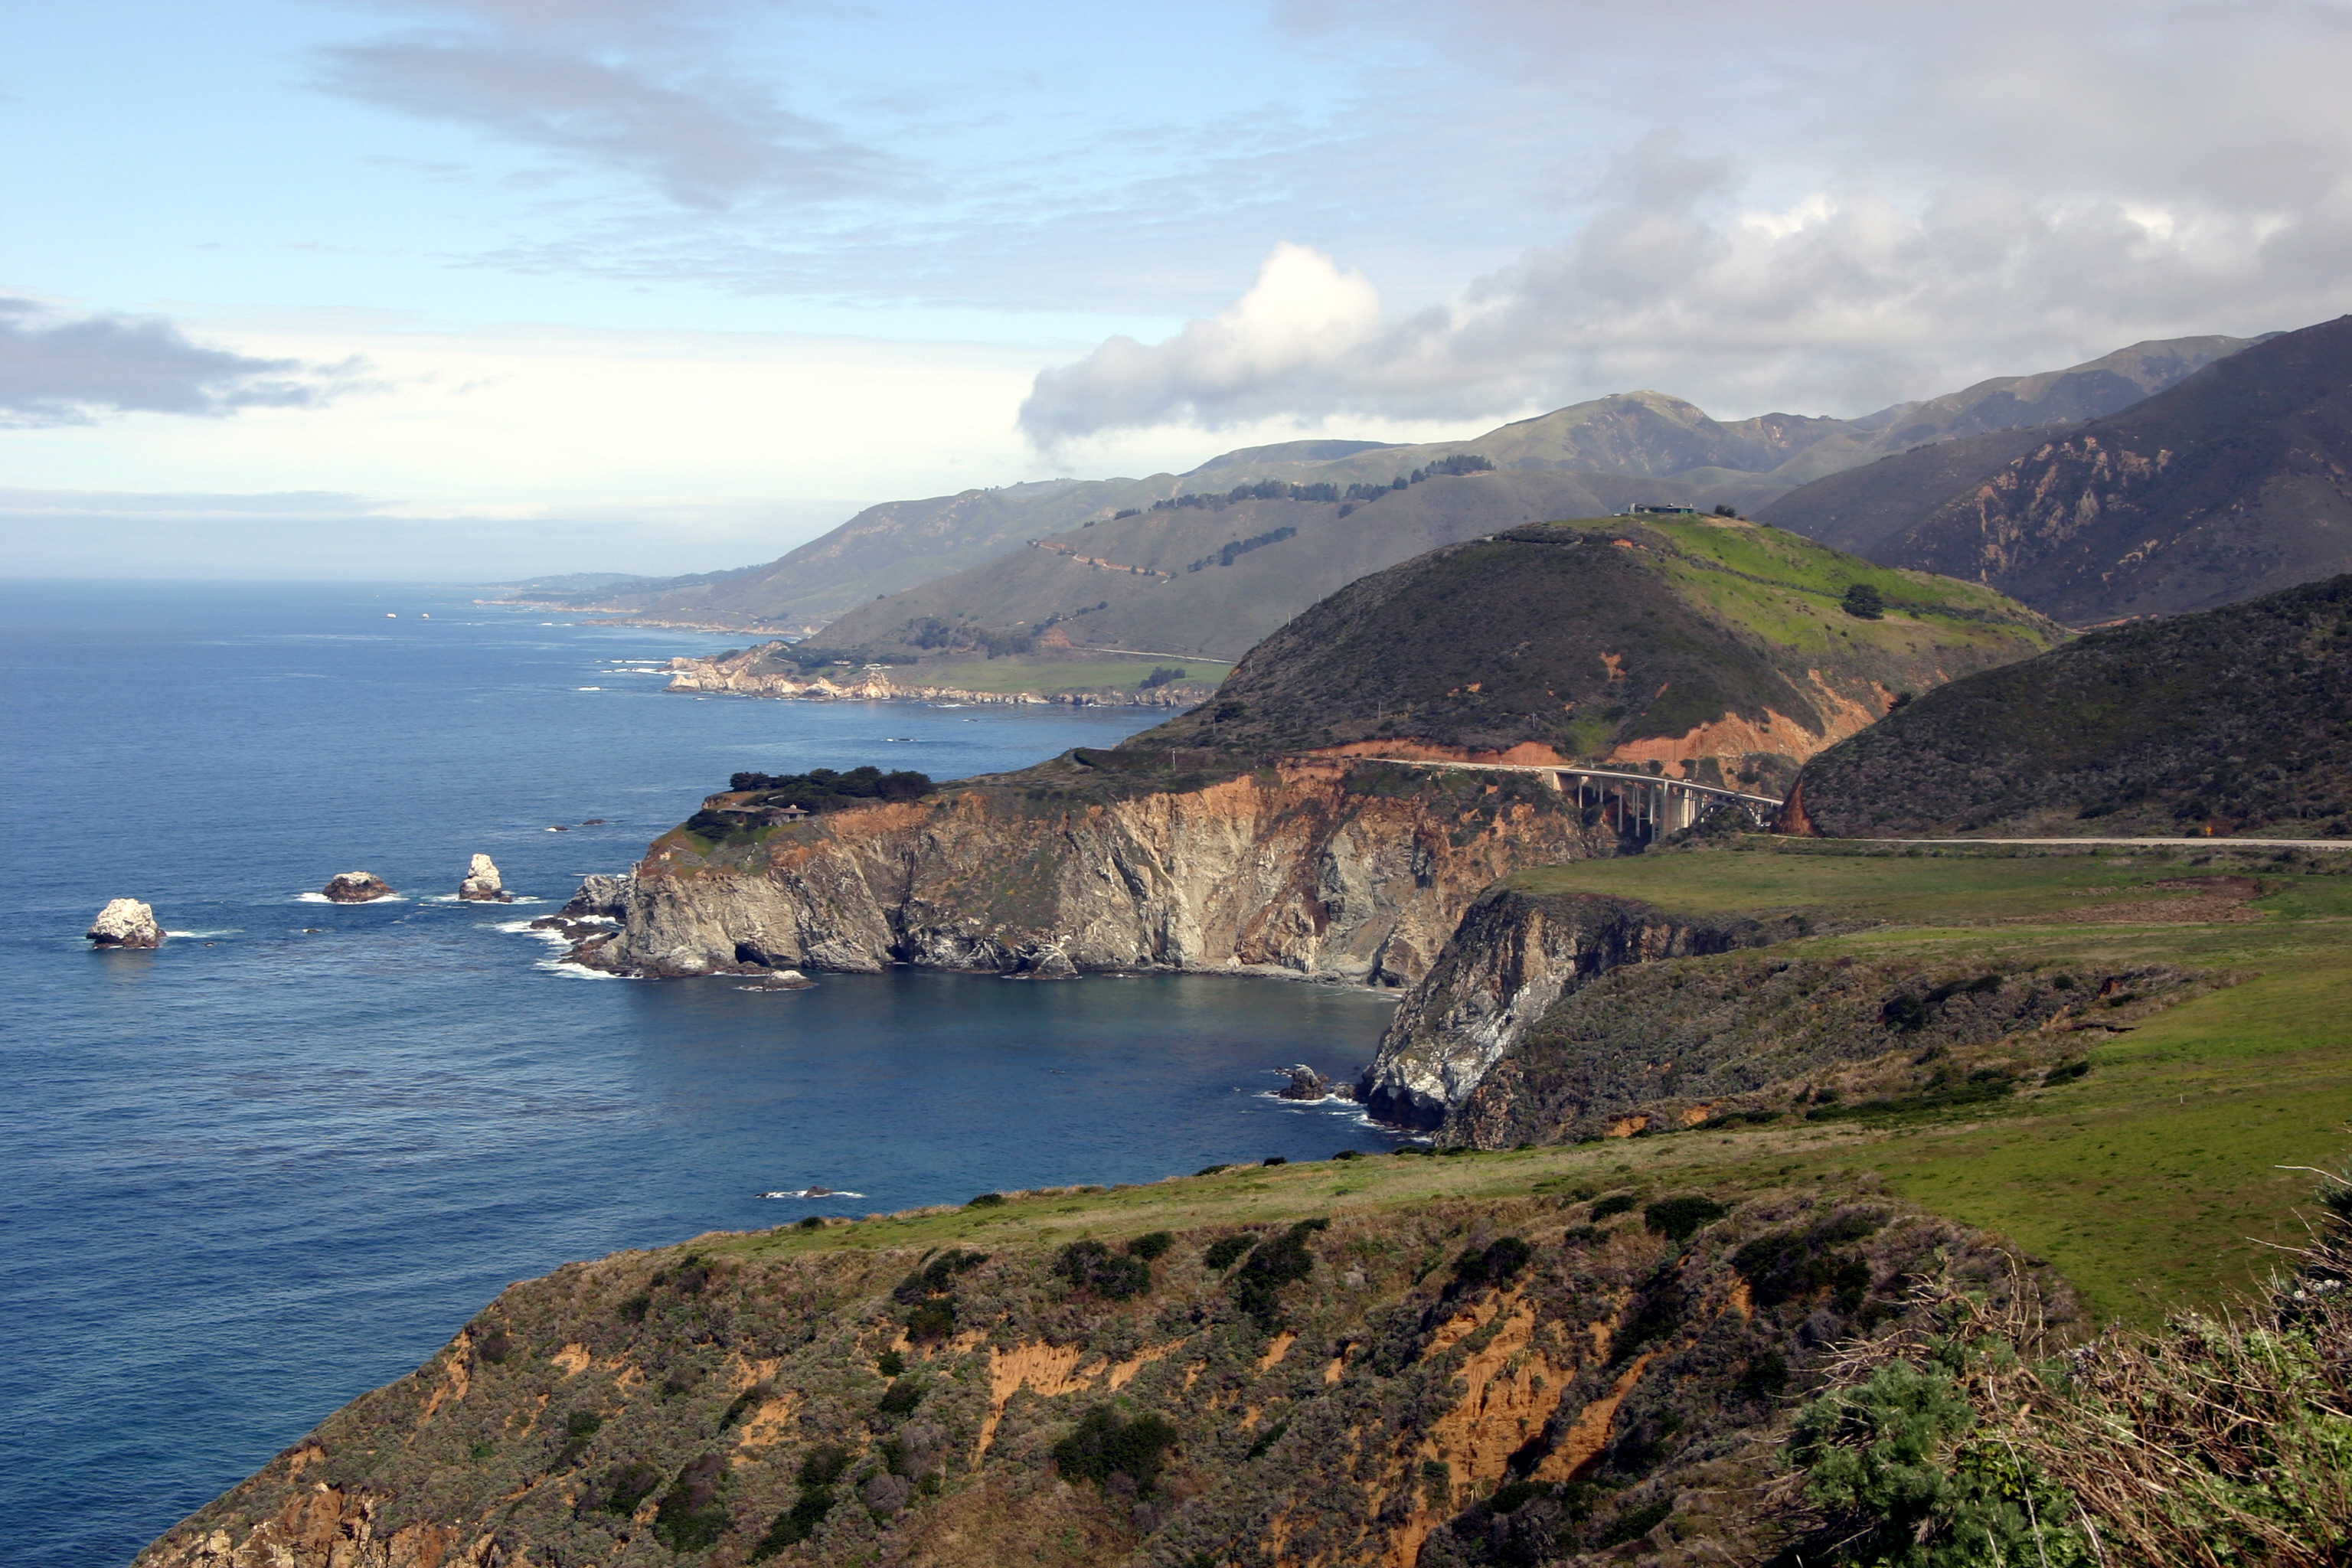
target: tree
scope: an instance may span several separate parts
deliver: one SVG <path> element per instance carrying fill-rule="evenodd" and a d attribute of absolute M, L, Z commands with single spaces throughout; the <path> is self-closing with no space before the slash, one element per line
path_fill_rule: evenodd
<path fill-rule="evenodd" d="M 1843 606 L 1847 613 L 1858 618 L 1871 620 L 1884 618 L 1885 603 L 1876 587 L 1867 584 L 1857 583 L 1849 587 L 1843 597 Z"/>

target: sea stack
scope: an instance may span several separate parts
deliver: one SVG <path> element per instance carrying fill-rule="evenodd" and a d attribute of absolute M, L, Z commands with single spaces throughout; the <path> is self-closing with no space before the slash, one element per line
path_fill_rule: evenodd
<path fill-rule="evenodd" d="M 159 947 L 163 936 L 149 904 L 127 898 L 113 899 L 103 908 L 86 934 L 89 940 L 97 946 L 149 949 Z"/>
<path fill-rule="evenodd" d="M 471 858 L 469 868 L 458 889 L 458 899 L 475 901 L 512 901 L 504 889 L 500 872 L 489 857 L 477 852 Z"/>
<path fill-rule="evenodd" d="M 338 873 L 321 889 L 327 900 L 340 903 L 356 903 L 373 901 L 394 896 L 395 889 L 374 874 L 362 871 Z"/>

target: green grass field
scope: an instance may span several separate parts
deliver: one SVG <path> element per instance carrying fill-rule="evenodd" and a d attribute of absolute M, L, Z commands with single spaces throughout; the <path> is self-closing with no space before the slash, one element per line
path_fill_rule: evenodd
<path fill-rule="evenodd" d="M 2105 966 L 2159 962 L 2231 972 L 2240 983 L 2156 1016 L 2094 1049 L 2088 1077 L 1974 1110 L 1882 1122 L 1780 1123 L 1500 1153 L 1365 1159 L 1240 1170 L 1113 1191 L 1023 1195 L 997 1207 L 940 1211 L 723 1239 L 721 1249 L 750 1256 L 829 1247 L 1040 1246 L 1214 1224 L 1252 1223 L 1531 1190 L 1700 1189 L 1722 1197 L 1797 1184 L 1878 1184 L 1939 1214 L 2004 1235 L 2060 1267 L 2101 1319 L 2151 1323 L 2170 1303 L 2214 1304 L 2257 1280 L 2272 1263 L 2262 1244 L 2299 1237 L 2295 1211 L 2314 1180 L 2293 1166 L 2341 1165 L 2352 1150 L 2352 876 L 2264 871 L 2260 920 L 2241 922 L 2127 925 L 2011 923 L 2084 904 L 2085 889 L 2115 889 L 2137 902 L 2144 883 L 2243 868 L 2147 853 L 1841 855 L 1790 846 L 1592 861 L 1525 873 L 1516 882 L 1533 890 L 1608 892 L 1690 911 L 1811 909 L 1888 923 L 1780 949 L 1825 955 L 1898 945 L 1927 956 Z"/>
<path fill-rule="evenodd" d="M 1163 659 L 1100 658 L 1060 659 L 1007 657 L 948 664 L 898 667 L 889 672 L 893 681 L 904 685 L 940 686 L 1002 695 L 1033 692 L 1040 695 L 1112 689 L 1133 689 L 1158 668 L 1183 668 L 1188 683 L 1220 683 L 1233 667 L 1220 662 L 1171 658 Z"/>

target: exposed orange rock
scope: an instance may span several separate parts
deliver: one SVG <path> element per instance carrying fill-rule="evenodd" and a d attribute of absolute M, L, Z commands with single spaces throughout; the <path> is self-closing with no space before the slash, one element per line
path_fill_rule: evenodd
<path fill-rule="evenodd" d="M 1599 1456 L 1606 1446 L 1616 1412 L 1658 1352 L 1640 1354 L 1622 1373 L 1609 1394 L 1589 1404 L 1557 1446 L 1538 1466 L 1534 1479 L 1554 1481 L 1572 1479 Z"/>

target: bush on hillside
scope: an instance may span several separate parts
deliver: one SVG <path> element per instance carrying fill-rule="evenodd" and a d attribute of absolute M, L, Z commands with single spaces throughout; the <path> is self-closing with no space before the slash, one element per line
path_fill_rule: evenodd
<path fill-rule="evenodd" d="M 1114 1407 L 1103 1405 L 1089 1412 L 1071 1435 L 1054 1446 L 1053 1456 L 1057 1470 L 1066 1479 L 1084 1479 L 1106 1487 L 1115 1476 L 1125 1475 L 1139 1494 L 1149 1494 L 1155 1487 L 1163 1466 L 1166 1450 L 1175 1446 L 1179 1435 L 1175 1426 L 1154 1413 L 1125 1420 Z"/>
<path fill-rule="evenodd" d="M 1088 1238 L 1065 1246 L 1056 1260 L 1055 1272 L 1071 1282 L 1074 1288 L 1112 1300 L 1125 1300 L 1150 1290 L 1152 1281 L 1150 1266 L 1143 1258 L 1113 1254 L 1103 1242 Z"/>
<path fill-rule="evenodd" d="M 1328 1220 L 1318 1218 L 1296 1223 L 1279 1237 L 1257 1245 L 1234 1276 L 1230 1288 L 1235 1303 L 1270 1333 L 1282 1321 L 1277 1296 L 1284 1286 L 1307 1279 L 1312 1273 L 1314 1259 L 1306 1246 L 1306 1237 L 1328 1226 Z"/>

